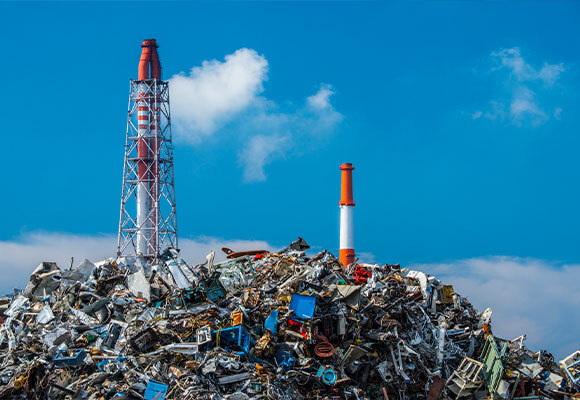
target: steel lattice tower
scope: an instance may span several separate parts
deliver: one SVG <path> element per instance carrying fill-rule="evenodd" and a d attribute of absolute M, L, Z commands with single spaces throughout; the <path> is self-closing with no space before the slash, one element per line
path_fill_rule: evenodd
<path fill-rule="evenodd" d="M 127 124 L 118 239 L 117 255 L 139 255 L 154 261 L 165 248 L 170 247 L 178 248 L 173 162 L 173 156 L 168 81 L 161 81 L 161 69 L 155 39 L 143 40 L 138 80 L 131 80 Z"/>

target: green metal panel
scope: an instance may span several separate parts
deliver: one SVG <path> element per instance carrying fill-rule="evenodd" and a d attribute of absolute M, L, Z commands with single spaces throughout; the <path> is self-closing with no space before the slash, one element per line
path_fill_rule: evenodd
<path fill-rule="evenodd" d="M 502 358 L 506 348 L 506 344 L 503 346 L 501 351 L 499 350 L 496 342 L 493 336 L 489 335 L 484 346 L 480 360 L 484 365 L 483 375 L 489 391 L 493 399 L 499 398 L 497 391 L 501 381 L 504 376 L 505 370 L 504 370 Z"/>

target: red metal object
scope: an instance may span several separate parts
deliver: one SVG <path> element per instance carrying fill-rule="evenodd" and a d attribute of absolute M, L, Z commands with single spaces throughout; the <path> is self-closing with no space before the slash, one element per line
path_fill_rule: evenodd
<path fill-rule="evenodd" d="M 222 250 L 226 255 L 227 259 L 232 259 L 244 256 L 255 256 L 254 261 L 259 259 L 269 252 L 266 250 L 256 250 L 240 251 L 236 252 L 228 248 L 223 247 Z M 256 257 L 260 256 L 260 258 Z"/>
<path fill-rule="evenodd" d="M 317 343 L 314 348 L 314 351 L 316 355 L 320 357 L 325 358 L 333 356 L 335 352 L 334 347 L 328 340 L 325 335 L 316 335 L 317 338 L 321 340 L 321 342 Z"/>
<path fill-rule="evenodd" d="M 358 285 L 362 285 L 366 283 L 368 279 L 372 276 L 372 273 L 364 268 L 358 265 L 357 265 L 354 270 L 354 271 L 353 275 L 355 279 L 355 283 Z"/>
<path fill-rule="evenodd" d="M 304 339 L 308 339 L 306 328 L 305 330 L 303 326 L 304 325 L 303 323 L 289 319 L 288 322 L 288 329 L 289 329 L 300 334 Z"/>
<path fill-rule="evenodd" d="M 147 39 L 142 42 L 142 50 L 138 73 L 138 80 L 157 79 L 161 79 L 161 68 L 159 58 L 157 51 L 157 45 L 155 39 Z"/>

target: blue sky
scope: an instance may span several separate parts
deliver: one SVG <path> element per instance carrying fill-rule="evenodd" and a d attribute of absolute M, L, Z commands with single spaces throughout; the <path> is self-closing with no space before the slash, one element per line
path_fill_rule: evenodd
<path fill-rule="evenodd" d="M 3 55 L 0 67 L 5 95 L 0 98 L 5 167 L 0 174 L 5 187 L 0 206 L 5 210 L 0 227 L 0 246 L 10 257 L 0 261 L 3 271 L 19 268 L 1 288 L 5 291 L 22 281 L 50 247 L 57 247 L 69 257 L 82 258 L 84 248 L 92 257 L 113 255 L 117 228 L 129 78 L 136 78 L 141 39 L 157 38 L 165 79 L 170 79 L 175 141 L 175 173 L 180 237 L 203 245 L 229 243 L 280 247 L 300 235 L 316 248 L 338 251 L 339 164 L 353 162 L 356 209 L 356 250 L 368 261 L 430 267 L 445 274 L 452 267 L 448 280 L 481 279 L 479 265 L 539 267 L 538 277 L 556 274 L 568 282 L 580 277 L 579 227 L 580 117 L 578 113 L 580 4 L 576 2 L 476 2 L 440 1 L 436 2 L 264 2 L 254 3 L 58 2 L 0 2 L 0 30 Z M 573 294 L 545 307 L 564 307 L 554 325 L 563 329 L 567 313 L 580 307 L 580 297 Z M 539 278 L 523 290 L 518 276 L 513 276 L 514 294 L 542 293 L 545 283 Z M 500 310 L 499 320 L 510 322 L 510 308 L 495 297 L 492 284 L 490 299 Z M 572 339 L 563 344 L 551 341 L 562 355 L 580 345 Z M 506 335 L 538 323 L 530 307 L 530 320 L 505 331 Z M 539 346 L 554 334 L 538 332 L 529 341 Z M 477 288 L 465 284 L 466 295 L 476 295 Z M 15 254 L 26 248 L 26 263 Z"/>

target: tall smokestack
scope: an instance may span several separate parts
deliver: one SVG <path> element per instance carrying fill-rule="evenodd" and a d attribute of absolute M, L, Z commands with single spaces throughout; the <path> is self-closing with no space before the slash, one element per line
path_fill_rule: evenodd
<path fill-rule="evenodd" d="M 341 193 L 340 208 L 341 212 L 340 233 L 340 251 L 339 258 L 344 267 L 346 267 L 355 261 L 354 240 L 353 214 L 355 204 L 353 198 L 352 171 L 354 168 L 351 163 L 345 163 L 340 166 L 340 170 L 342 171 L 341 184 Z"/>
<path fill-rule="evenodd" d="M 175 208 L 175 195 L 173 169 L 173 151 L 170 118 L 168 82 L 162 80 L 160 62 L 155 39 L 147 39 L 142 42 L 142 48 L 138 71 L 138 80 L 130 80 L 130 90 L 126 137 L 125 154 L 117 255 L 137 255 L 156 260 L 165 247 L 177 247 L 177 230 Z"/>

